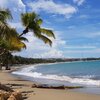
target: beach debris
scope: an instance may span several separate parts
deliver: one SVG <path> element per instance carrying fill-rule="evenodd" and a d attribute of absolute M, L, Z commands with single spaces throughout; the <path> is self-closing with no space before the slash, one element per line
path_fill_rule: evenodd
<path fill-rule="evenodd" d="M 34 91 L 30 90 L 31 91 L 23 91 L 21 92 L 24 99 L 28 98 L 30 95 L 35 95 Z"/>
<path fill-rule="evenodd" d="M 32 83 L 31 88 L 36 88 L 37 86 L 37 84 L 33 84 Z"/>
<path fill-rule="evenodd" d="M 65 86 L 65 89 L 75 89 L 80 88 L 84 88 L 84 86 Z"/>
<path fill-rule="evenodd" d="M 13 90 L 9 87 L 0 83 L 0 90 L 9 91 L 9 92 L 13 92 Z"/>
<path fill-rule="evenodd" d="M 15 91 L 9 87 L 0 83 L 0 100 L 23 100 L 22 93 L 18 91 Z"/>
<path fill-rule="evenodd" d="M 30 87 L 35 88 L 41 88 L 54 89 L 70 89 L 83 88 L 83 86 L 63 86 L 65 85 L 54 86 L 46 84 L 34 84 Z"/>
<path fill-rule="evenodd" d="M 15 92 L 14 92 L 10 93 L 12 92 L 0 91 L 0 100 L 23 100 L 22 93 L 17 91 Z"/>
<path fill-rule="evenodd" d="M 4 91 L 0 90 L 0 100 L 7 100 L 11 94 L 11 93 Z"/>
<path fill-rule="evenodd" d="M 20 84 L 18 83 L 19 84 L 13 83 L 15 84 L 11 83 L 13 84 L 9 83 L 5 85 L 17 86 L 28 86 L 24 84 Z"/>
<path fill-rule="evenodd" d="M 65 89 L 64 85 L 58 86 L 50 86 L 46 84 L 41 84 L 36 86 L 38 87 L 36 88 L 42 88 L 55 89 Z"/>
<path fill-rule="evenodd" d="M 10 95 L 10 97 L 6 100 L 17 100 L 14 95 Z"/>
<path fill-rule="evenodd" d="M 13 84 L 9 83 L 8 84 L 4 84 L 7 86 L 13 89 L 23 88 L 21 87 L 25 86 L 26 87 L 27 86 L 29 86 L 25 84 L 21 84 L 17 83 L 19 84 L 14 83 L 16 84 L 12 83 Z"/>
<path fill-rule="evenodd" d="M 7 99 L 9 100 L 23 100 L 21 92 L 17 91 L 16 92 L 12 92 L 11 96 Z M 12 98 L 14 99 L 11 99 Z"/>
<path fill-rule="evenodd" d="M 33 93 L 35 91 L 24 91 L 21 93 Z"/>

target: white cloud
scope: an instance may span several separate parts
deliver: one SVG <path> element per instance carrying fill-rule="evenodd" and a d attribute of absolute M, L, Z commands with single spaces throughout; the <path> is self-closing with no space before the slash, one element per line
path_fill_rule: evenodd
<path fill-rule="evenodd" d="M 67 46 L 64 48 L 69 49 L 96 49 L 96 46 L 88 45 L 82 45 L 80 46 Z"/>
<path fill-rule="evenodd" d="M 88 33 L 90 34 L 86 37 L 92 38 L 95 38 L 99 36 L 100 36 L 100 32 L 95 32 L 93 33 Z"/>
<path fill-rule="evenodd" d="M 100 35 L 100 31 L 96 31 L 98 32 L 88 32 L 85 34 L 81 34 L 82 37 L 89 38 L 98 38 Z M 87 34 L 88 34 L 88 35 L 87 36 Z"/>
<path fill-rule="evenodd" d="M 74 29 L 76 27 L 73 25 L 69 26 L 68 25 L 67 29 Z"/>
<path fill-rule="evenodd" d="M 58 36 L 56 40 L 52 40 L 55 41 L 52 43 L 54 43 L 52 47 L 49 46 L 44 44 L 43 42 L 35 38 L 31 32 L 29 33 L 25 36 L 29 41 L 27 44 L 26 42 L 27 48 L 26 50 L 22 50 L 22 52 L 14 53 L 15 54 L 27 57 L 38 57 L 42 58 L 40 57 L 48 58 L 52 57 L 56 57 L 60 58 L 58 57 L 63 57 L 63 50 L 62 52 L 59 48 L 60 44 L 61 46 L 65 44 L 64 40 L 63 40 Z M 20 13 L 25 11 L 26 7 L 25 9 L 25 6 L 21 0 L 1 0 L 0 2 L 0 6 L 6 8 L 6 7 L 10 9 L 12 12 L 14 19 L 14 21 L 8 23 L 12 26 L 11 27 L 17 28 L 19 31 L 19 29 L 23 29 L 23 26 L 21 24 L 20 17 Z"/>
<path fill-rule="evenodd" d="M 97 49 L 92 49 L 86 50 L 88 49 L 82 50 L 83 49 L 79 50 L 67 50 L 64 52 L 66 56 L 70 58 L 77 57 L 81 58 L 92 57 L 100 57 L 100 48 L 95 48 Z"/>
<path fill-rule="evenodd" d="M 21 31 L 21 28 L 23 32 L 23 27 L 21 23 L 20 16 L 21 13 L 24 12 L 25 12 L 26 8 L 25 4 L 21 1 L 23 0 L 0 0 L 0 7 L 3 8 L 9 8 L 10 12 L 11 11 L 13 18 L 13 20 L 8 21 L 9 25 L 11 25 L 11 27 L 16 28 L 19 32 L 19 28 Z"/>
<path fill-rule="evenodd" d="M 19 29 L 23 29 L 24 28 L 21 23 L 22 22 L 9 22 L 9 25 L 14 28 Z"/>
<path fill-rule="evenodd" d="M 23 0 L 0 0 L 0 7 L 5 8 L 9 8 L 14 11 L 19 12 L 17 11 L 24 12 L 25 10 L 25 6 L 23 2 L 21 1 Z"/>
<path fill-rule="evenodd" d="M 56 35 L 56 38 L 58 39 L 54 40 L 53 39 L 53 43 L 52 47 L 49 46 L 45 44 L 40 40 L 39 40 L 33 36 L 32 32 L 29 32 L 26 36 L 26 37 L 29 41 L 30 42 L 26 43 L 27 47 L 27 49 L 22 51 L 23 52 L 15 53 L 15 54 L 27 57 L 40 58 L 59 58 L 64 57 L 63 51 L 58 48 L 60 47 L 64 47 L 66 44 L 66 42 L 59 37 L 61 36 L 57 35 L 60 33 L 56 32 L 55 31 Z"/>
<path fill-rule="evenodd" d="M 77 53 L 76 54 L 82 53 L 80 54 L 85 53 L 86 55 L 89 54 L 94 54 L 99 53 L 100 55 L 100 48 L 95 48 L 97 49 L 85 50 L 67 50 L 66 53 L 71 53 L 69 54 L 75 53 L 73 54 Z"/>
<path fill-rule="evenodd" d="M 4 8 L 4 6 L 5 8 L 7 4 L 7 0 L 0 0 L 0 7 Z"/>
<path fill-rule="evenodd" d="M 73 0 L 73 2 L 77 4 L 79 6 L 83 4 L 85 0 Z"/>
<path fill-rule="evenodd" d="M 67 18 L 70 18 L 73 13 L 77 12 L 77 9 L 74 7 L 68 4 L 58 4 L 53 1 L 54 0 L 37 0 L 39 1 L 35 1 L 28 4 L 29 6 L 30 7 L 35 11 L 37 12 L 44 11 L 48 13 L 56 14 L 63 15 Z"/>
<path fill-rule="evenodd" d="M 63 51 L 61 51 L 56 49 L 52 49 L 50 50 L 47 52 L 46 52 L 39 54 L 35 54 L 34 57 L 39 58 L 63 58 L 64 56 L 63 55 Z"/>
<path fill-rule="evenodd" d="M 75 45 L 69 45 L 65 47 L 66 51 L 65 49 L 64 53 L 66 56 L 67 57 L 71 58 L 76 57 L 80 57 L 78 58 L 83 57 L 93 57 L 100 56 L 100 48 L 95 45 L 90 44 L 92 45 L 85 44 L 87 45 L 73 46 Z"/>
<path fill-rule="evenodd" d="M 81 15 L 77 18 L 86 19 L 90 17 L 87 15 Z"/>

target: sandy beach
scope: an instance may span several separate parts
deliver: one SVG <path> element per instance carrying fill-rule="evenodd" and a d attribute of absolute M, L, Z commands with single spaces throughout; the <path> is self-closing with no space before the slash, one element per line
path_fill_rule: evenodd
<path fill-rule="evenodd" d="M 33 82 L 23 80 L 10 74 L 10 72 L 8 71 L 2 70 L 4 71 L 0 71 L 0 80 L 1 84 L 4 84 L 10 87 L 16 91 L 18 91 L 22 92 L 22 94 L 25 99 L 26 100 L 98 100 L 100 99 L 100 95 L 92 94 L 81 93 L 77 92 L 74 92 L 71 90 L 66 89 L 68 90 L 62 90 L 50 89 L 46 89 L 32 88 L 32 86 Z"/>

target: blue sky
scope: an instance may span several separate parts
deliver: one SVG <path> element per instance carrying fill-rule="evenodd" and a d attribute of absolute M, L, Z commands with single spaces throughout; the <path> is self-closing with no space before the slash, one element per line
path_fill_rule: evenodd
<path fill-rule="evenodd" d="M 21 33 L 22 32 L 24 28 L 21 23 L 20 18 L 20 14 L 23 12 L 30 12 L 34 11 L 39 14 L 44 21 L 42 27 L 49 28 L 53 30 L 56 36 L 56 40 L 53 40 L 53 45 L 54 46 L 50 47 L 47 45 L 46 45 L 41 41 L 37 39 L 33 36 L 32 32 L 30 32 L 25 36 L 29 39 L 29 43 L 25 43 L 27 44 L 27 49 L 20 52 L 14 54 L 20 55 L 25 57 L 48 58 L 53 58 L 58 57 L 56 58 L 67 57 L 65 58 L 74 57 L 74 58 L 81 57 L 100 57 L 100 0 L 0 0 L 0 6 L 4 8 L 8 8 L 12 11 L 13 17 L 13 21 L 9 21 L 9 23 L 12 27 L 16 28 L 19 33 Z"/>

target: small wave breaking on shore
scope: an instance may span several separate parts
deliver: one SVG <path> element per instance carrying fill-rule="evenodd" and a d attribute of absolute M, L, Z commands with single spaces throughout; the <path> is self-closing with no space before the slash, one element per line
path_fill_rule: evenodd
<path fill-rule="evenodd" d="M 95 80 L 90 77 L 94 77 L 90 75 L 90 76 L 85 75 L 87 76 L 77 77 L 73 78 L 75 77 L 66 76 L 62 76 L 53 74 L 54 75 L 49 74 L 45 74 L 36 72 L 35 70 L 37 65 L 36 66 L 32 66 L 25 68 L 21 68 L 23 69 L 13 72 L 12 73 L 12 74 L 19 75 L 21 75 L 33 78 L 45 79 L 50 80 L 64 81 L 67 82 L 75 84 L 73 83 L 83 85 L 87 86 L 86 85 L 90 86 L 94 86 L 99 87 L 100 85 L 100 80 Z"/>

